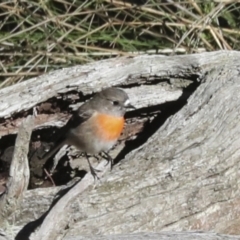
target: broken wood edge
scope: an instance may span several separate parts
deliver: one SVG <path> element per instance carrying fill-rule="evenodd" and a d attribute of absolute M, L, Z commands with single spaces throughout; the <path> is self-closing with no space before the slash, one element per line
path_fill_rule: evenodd
<path fill-rule="evenodd" d="M 89 171 L 83 179 L 74 186 L 61 198 L 59 200 L 52 208 L 47 215 L 43 221 L 38 231 L 32 234 L 30 238 L 32 240 L 51 240 L 56 238 L 61 231 L 63 229 L 67 226 L 68 222 L 68 214 L 71 204 L 75 199 L 79 195 L 91 185 L 93 185 L 95 180 Z M 100 172 L 98 174 L 99 179 L 109 170 L 109 165 L 107 161 L 103 160 L 98 164 L 97 168 Z M 100 184 L 98 180 L 96 180 L 96 184 Z M 100 183 L 101 185 L 101 178 Z"/>
<path fill-rule="evenodd" d="M 14 152 L 13 157 L 10 168 L 8 181 L 6 185 L 7 187 L 6 192 L 0 199 L 0 210 L 1 212 L 0 217 L 0 221 L 7 226 L 6 217 L 12 214 L 18 208 L 22 198 L 24 194 L 27 189 L 29 182 L 30 173 L 28 159 L 29 144 L 33 127 L 34 127 L 34 117 L 28 116 L 23 122 L 20 127 L 18 133 L 16 140 Z"/>

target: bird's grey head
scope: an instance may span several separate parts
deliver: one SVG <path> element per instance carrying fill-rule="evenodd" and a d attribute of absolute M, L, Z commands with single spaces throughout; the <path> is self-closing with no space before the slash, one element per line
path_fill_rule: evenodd
<path fill-rule="evenodd" d="M 109 88 L 105 89 L 97 94 L 97 98 L 98 100 L 98 97 L 101 102 L 102 108 L 104 112 L 112 112 L 110 113 L 116 116 L 123 116 L 125 113 L 127 108 L 134 108 L 133 104 L 132 106 L 131 104 L 128 96 L 126 92 L 123 90 L 119 88 L 117 88 L 111 87 L 113 88 Z"/>

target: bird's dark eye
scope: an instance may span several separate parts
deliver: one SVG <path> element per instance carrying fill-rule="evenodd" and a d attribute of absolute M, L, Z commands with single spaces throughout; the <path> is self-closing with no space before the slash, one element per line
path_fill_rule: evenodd
<path fill-rule="evenodd" d="M 117 106 L 118 104 L 119 106 L 119 101 L 113 101 L 113 103 L 112 101 L 113 105 Z"/>

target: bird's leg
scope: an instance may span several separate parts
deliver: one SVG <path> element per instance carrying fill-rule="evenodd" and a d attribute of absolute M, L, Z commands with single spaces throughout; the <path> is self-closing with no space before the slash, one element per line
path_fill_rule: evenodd
<path fill-rule="evenodd" d="M 99 155 L 95 154 L 94 156 L 98 163 L 100 162 Z"/>
<path fill-rule="evenodd" d="M 96 177 L 98 180 L 100 180 L 96 172 L 101 172 L 101 171 L 94 168 L 92 166 L 89 159 L 88 155 L 85 153 L 85 156 L 88 162 L 90 170 L 91 173 L 95 180 Z"/>
<path fill-rule="evenodd" d="M 107 152 L 103 151 L 103 153 L 104 153 L 106 157 L 107 163 L 108 165 L 110 162 L 110 166 L 111 170 L 112 170 L 114 163 L 113 159 Z"/>

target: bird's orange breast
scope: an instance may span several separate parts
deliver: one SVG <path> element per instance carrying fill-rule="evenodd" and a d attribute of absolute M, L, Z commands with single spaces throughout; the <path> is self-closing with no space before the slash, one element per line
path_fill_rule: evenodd
<path fill-rule="evenodd" d="M 118 139 L 123 129 L 124 125 L 124 117 L 108 116 L 110 115 L 103 114 L 99 114 L 96 116 L 98 123 L 98 134 L 100 138 L 103 138 L 108 141 L 113 141 Z"/>

